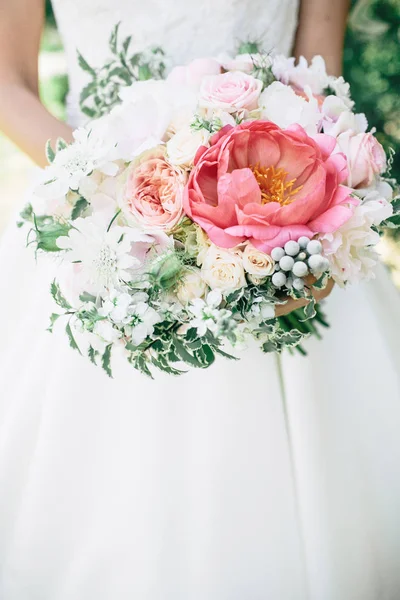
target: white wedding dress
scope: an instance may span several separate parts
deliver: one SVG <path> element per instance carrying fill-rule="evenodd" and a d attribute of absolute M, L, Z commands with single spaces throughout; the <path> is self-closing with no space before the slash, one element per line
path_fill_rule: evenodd
<path fill-rule="evenodd" d="M 116 359 L 114 381 L 70 349 L 62 331 L 46 333 L 51 306 L 47 287 L 57 267 L 45 258 L 36 263 L 24 245 L 24 233 L 11 224 L 3 239 L 1 251 L 0 344 L 0 600 L 398 600 L 400 596 L 400 402 L 398 375 L 400 364 L 400 300 L 383 268 L 376 282 L 344 291 L 336 289 L 326 305 L 332 327 L 321 341 L 308 342 L 309 358 L 285 356 L 280 360 L 250 348 L 239 363 L 221 360 L 208 371 L 194 371 L 178 379 L 159 374 L 152 382 Z M 76 125 L 80 119 L 76 100 L 85 78 L 76 65 L 76 47 L 93 63 L 101 63 L 107 53 L 107 37 L 113 25 L 120 20 L 133 35 L 137 48 L 160 43 L 175 63 L 233 48 L 239 40 L 261 38 L 265 47 L 290 52 L 297 18 L 297 0 L 57 0 L 54 4 L 67 53 L 71 77 L 70 120 Z"/>

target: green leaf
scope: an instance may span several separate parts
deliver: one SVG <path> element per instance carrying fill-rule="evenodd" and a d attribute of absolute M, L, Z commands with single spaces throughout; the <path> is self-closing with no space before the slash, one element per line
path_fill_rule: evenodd
<path fill-rule="evenodd" d="M 87 62 L 79 51 L 77 51 L 78 61 L 78 63 L 81 69 L 86 72 L 90 74 L 94 77 L 96 77 L 96 71 Z"/>
<path fill-rule="evenodd" d="M 81 104 L 95 92 L 97 88 L 95 82 L 92 81 L 87 85 L 83 88 L 80 94 L 80 104 Z"/>
<path fill-rule="evenodd" d="M 85 303 L 89 302 L 96 303 L 96 297 L 86 292 L 83 292 L 79 297 L 79 298 L 81 301 L 81 302 Z"/>
<path fill-rule="evenodd" d="M 200 350 L 195 351 L 195 354 L 201 362 L 203 367 L 208 367 L 212 364 L 213 364 L 215 360 L 215 356 L 213 351 L 211 347 L 209 345 L 205 344 L 199 349 Z"/>
<path fill-rule="evenodd" d="M 315 300 L 313 297 L 304 308 L 303 310 L 306 321 L 307 320 L 315 317 L 316 313 L 315 306 Z"/>
<path fill-rule="evenodd" d="M 52 164 L 55 158 L 56 154 L 53 149 L 51 145 L 51 140 L 49 139 L 46 143 L 45 151 L 46 153 L 46 157 L 50 165 L 51 164 Z"/>
<path fill-rule="evenodd" d="M 223 357 L 230 360 L 239 360 L 239 358 L 228 353 L 227 353 L 219 348 L 220 347 L 215 347 L 214 349 L 216 353 L 217 353 Z"/>
<path fill-rule="evenodd" d="M 316 282 L 312 284 L 312 287 L 319 290 L 324 289 L 326 288 L 329 278 L 329 274 L 327 273 L 323 273 L 317 280 Z"/>
<path fill-rule="evenodd" d="M 120 25 L 118 22 L 112 31 L 109 41 L 109 45 L 111 50 L 113 54 L 117 54 L 118 40 L 118 36 Z"/>
<path fill-rule="evenodd" d="M 98 353 L 91 345 L 88 350 L 88 356 L 91 362 L 96 366 L 97 366 L 96 357 L 97 359 Z"/>
<path fill-rule="evenodd" d="M 182 371 L 175 368 L 170 365 L 167 360 L 160 356 L 156 357 L 152 356 L 151 360 L 152 364 L 162 371 L 163 371 L 171 375 L 180 375 L 184 373 L 186 371 Z"/>
<path fill-rule="evenodd" d="M 24 208 L 20 214 L 22 220 L 32 222 L 33 220 L 33 208 L 31 204 L 29 202 Z"/>
<path fill-rule="evenodd" d="M 276 352 L 278 349 L 275 343 L 271 340 L 268 341 L 262 344 L 262 348 L 263 352 L 268 353 L 272 352 Z"/>
<path fill-rule="evenodd" d="M 58 238 L 63 236 L 67 236 L 71 228 L 69 224 L 56 221 L 51 218 L 46 220 L 38 218 L 33 215 L 36 237 L 36 248 L 45 252 L 61 252 L 61 250 L 56 243 Z"/>
<path fill-rule="evenodd" d="M 202 364 L 200 360 L 194 356 L 186 349 L 184 345 L 177 337 L 178 336 L 173 336 L 173 342 L 176 353 L 181 359 L 185 363 L 196 368 L 201 368 Z"/>
<path fill-rule="evenodd" d="M 72 211 L 71 215 L 71 219 L 72 221 L 76 219 L 81 216 L 86 209 L 90 204 L 84 197 L 80 197 L 76 202 Z"/>
<path fill-rule="evenodd" d="M 104 353 L 102 357 L 102 366 L 105 371 L 110 378 L 112 378 L 111 361 L 111 356 L 112 344 L 109 344 L 106 348 Z"/>
<path fill-rule="evenodd" d="M 139 81 L 143 81 L 148 80 L 152 78 L 152 73 L 148 65 L 146 64 L 144 65 L 140 65 L 138 71 L 138 77 Z"/>
<path fill-rule="evenodd" d="M 51 284 L 50 290 L 51 294 L 57 305 L 66 310 L 71 310 L 72 308 L 61 292 L 60 288 L 55 279 Z"/>
<path fill-rule="evenodd" d="M 70 322 L 69 321 L 66 327 L 66 332 L 71 348 L 77 350 L 82 356 L 82 354 L 78 345 L 74 337 L 70 324 Z"/>
<path fill-rule="evenodd" d="M 154 379 L 152 374 L 147 363 L 147 360 L 145 354 L 143 354 L 138 357 L 137 358 L 134 364 L 135 368 L 144 374 L 152 379 Z"/>
<path fill-rule="evenodd" d="M 58 137 L 60 138 L 57 138 L 56 147 L 56 151 L 58 152 L 63 150 L 67 148 L 68 146 L 67 142 L 62 138 Z"/>
<path fill-rule="evenodd" d="M 97 111 L 96 110 L 86 106 L 81 106 L 81 110 L 84 114 L 90 118 L 94 118 L 97 116 L 99 116 Z"/>
<path fill-rule="evenodd" d="M 47 330 L 48 331 L 51 333 L 53 332 L 54 325 L 59 318 L 64 315 L 53 313 L 50 317 L 50 324 Z"/>
<path fill-rule="evenodd" d="M 124 55 L 126 56 L 127 53 L 132 39 L 132 36 L 128 36 L 124 41 L 122 46 Z"/>

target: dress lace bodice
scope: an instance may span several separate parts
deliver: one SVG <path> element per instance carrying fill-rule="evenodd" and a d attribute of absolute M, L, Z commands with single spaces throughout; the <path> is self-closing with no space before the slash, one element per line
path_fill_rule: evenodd
<path fill-rule="evenodd" d="M 139 50 L 156 45 L 163 47 L 172 64 L 181 64 L 199 56 L 215 56 L 222 52 L 234 51 L 239 41 L 260 40 L 266 50 L 276 49 L 284 53 L 290 53 L 297 21 L 298 0 L 53 0 L 57 20 L 66 51 L 70 78 L 69 116 L 72 123 L 78 124 L 80 117 L 78 107 L 79 93 L 86 81 L 86 75 L 78 68 L 76 52 L 77 48 L 91 63 L 101 65 L 108 53 L 108 40 L 112 27 L 121 20 L 121 34 L 133 34 L 132 47 Z"/>

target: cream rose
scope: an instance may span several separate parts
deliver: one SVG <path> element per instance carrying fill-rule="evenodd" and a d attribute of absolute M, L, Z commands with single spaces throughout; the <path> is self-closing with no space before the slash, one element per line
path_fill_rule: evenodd
<path fill-rule="evenodd" d="M 201 298 L 205 295 L 207 288 L 205 281 L 202 278 L 199 270 L 188 270 L 184 275 L 177 292 L 178 299 L 182 305 L 186 305 L 193 300 L 197 298 Z"/>
<path fill-rule="evenodd" d="M 257 108 L 258 101 L 263 85 L 261 81 L 247 74 L 238 71 L 236 72 L 229 72 L 204 78 L 200 90 L 199 107 L 204 108 L 221 109 L 226 112 L 231 113 L 241 110 L 253 110 Z"/>
<path fill-rule="evenodd" d="M 243 265 L 246 272 L 259 280 L 274 273 L 275 262 L 269 255 L 259 250 L 249 243 L 246 246 L 243 253 Z"/>
<path fill-rule="evenodd" d="M 246 286 L 246 282 L 242 259 L 240 254 L 234 250 L 222 249 L 212 244 L 206 253 L 202 267 L 202 279 L 209 285 L 211 289 L 217 289 L 223 292 L 230 292 Z"/>
<path fill-rule="evenodd" d="M 208 147 L 208 143 L 211 135 L 206 129 L 195 130 L 189 126 L 186 126 L 178 131 L 166 144 L 168 160 L 172 165 L 186 167 L 193 165 L 194 159 L 198 149 L 202 146 Z"/>

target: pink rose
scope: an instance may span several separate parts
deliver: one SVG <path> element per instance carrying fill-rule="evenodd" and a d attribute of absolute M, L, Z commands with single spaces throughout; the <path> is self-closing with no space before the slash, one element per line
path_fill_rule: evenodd
<path fill-rule="evenodd" d="M 317 233 L 326 233 L 335 231 L 351 217 L 353 210 L 350 205 L 359 203 L 349 196 L 350 190 L 341 184 L 347 176 L 346 159 L 341 153 L 332 154 L 337 140 L 321 133 L 312 140 L 298 124 L 284 130 L 269 121 L 250 121 L 235 127 L 227 126 L 211 138 L 211 147 L 200 149 L 195 160 L 195 165 L 185 190 L 184 205 L 185 212 L 206 231 L 211 240 L 220 247 L 231 248 L 248 239 L 257 248 L 268 253 L 276 246 L 282 246 L 289 240 L 295 240 L 304 235 L 312 237 Z"/>
<path fill-rule="evenodd" d="M 354 135 L 352 131 L 346 131 L 337 137 L 338 146 L 347 158 L 348 170 L 347 186 L 354 188 L 362 188 L 370 186 L 374 179 L 375 175 L 383 172 L 386 167 L 386 156 L 382 146 L 371 133 L 361 133 Z"/>
<path fill-rule="evenodd" d="M 186 176 L 183 171 L 167 162 L 162 148 L 156 148 L 145 153 L 129 167 L 128 176 L 124 191 L 124 210 L 133 217 L 133 220 L 146 228 L 152 228 L 168 230 L 175 226 L 182 216 L 183 191 L 186 181 Z"/>
<path fill-rule="evenodd" d="M 174 83 L 192 86 L 199 86 L 202 80 L 206 76 L 221 74 L 221 64 L 216 60 L 212 58 L 200 58 L 194 60 L 186 66 L 175 66 L 167 77 L 167 81 Z"/>
<path fill-rule="evenodd" d="M 247 74 L 237 71 L 207 77 L 203 79 L 200 90 L 199 106 L 203 108 L 221 109 L 230 113 L 245 109 L 250 110 L 257 108 L 259 98 L 263 85 L 261 81 Z"/>

